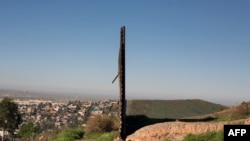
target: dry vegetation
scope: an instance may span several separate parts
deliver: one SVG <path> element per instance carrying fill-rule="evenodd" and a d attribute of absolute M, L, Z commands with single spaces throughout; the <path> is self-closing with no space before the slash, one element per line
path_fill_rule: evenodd
<path fill-rule="evenodd" d="M 116 131 L 118 130 L 119 122 L 118 118 L 113 116 L 101 115 L 93 115 L 89 117 L 86 123 L 85 131 L 88 135 L 88 133 L 99 132 L 101 133 L 106 132 Z"/>

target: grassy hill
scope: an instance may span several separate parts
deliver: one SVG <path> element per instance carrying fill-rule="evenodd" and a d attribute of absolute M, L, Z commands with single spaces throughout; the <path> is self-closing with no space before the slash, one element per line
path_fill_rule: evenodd
<path fill-rule="evenodd" d="M 208 114 L 220 111 L 226 109 L 227 107 L 217 104 L 202 100 L 196 99 L 189 99 L 185 100 L 127 100 L 127 114 L 128 116 L 141 115 L 151 118 L 161 119 L 166 118 L 176 119 L 194 116 L 196 116 Z"/>
<path fill-rule="evenodd" d="M 228 108 L 224 110 L 208 114 L 196 116 L 186 118 L 189 119 L 204 119 L 210 117 L 215 119 L 219 121 L 227 121 L 241 119 L 248 118 L 250 114 L 250 102 L 244 102 L 239 105 Z"/>

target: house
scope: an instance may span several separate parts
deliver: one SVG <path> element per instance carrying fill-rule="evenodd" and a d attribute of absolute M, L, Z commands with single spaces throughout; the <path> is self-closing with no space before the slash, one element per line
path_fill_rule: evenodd
<path fill-rule="evenodd" d="M 95 106 L 92 110 L 91 112 L 92 114 L 96 114 L 99 115 L 103 113 L 103 112 L 99 107 Z"/>
<path fill-rule="evenodd" d="M 9 135 L 8 131 L 3 131 L 1 128 L 0 131 L 0 138 L 2 139 L 3 136 L 8 136 Z"/>

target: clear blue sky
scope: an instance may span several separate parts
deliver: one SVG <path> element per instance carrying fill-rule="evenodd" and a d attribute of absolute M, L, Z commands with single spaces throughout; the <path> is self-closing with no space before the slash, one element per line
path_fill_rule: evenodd
<path fill-rule="evenodd" d="M 52 0 L 35 1 L 31 0 L 0 0 L 0 89 L 8 89 L 46 91 L 54 91 L 71 93 L 119 96 L 118 83 L 110 84 L 117 73 L 117 67 L 120 27 L 126 25 L 126 78 L 127 98 L 168 99 L 202 99 L 214 102 L 234 104 L 250 100 L 250 0 L 193 0 L 189 1 L 161 0 L 126 1 L 116 0 L 105 1 L 101 0 Z"/>

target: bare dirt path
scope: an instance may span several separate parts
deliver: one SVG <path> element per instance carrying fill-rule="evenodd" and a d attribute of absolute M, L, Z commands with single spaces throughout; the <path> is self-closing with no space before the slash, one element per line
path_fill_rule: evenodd
<path fill-rule="evenodd" d="M 178 122 L 180 121 L 173 122 L 157 123 L 159 124 L 150 125 L 142 128 L 138 130 L 134 133 L 128 136 L 126 140 L 129 141 L 163 141 L 167 139 L 169 139 L 172 141 L 181 141 L 186 135 L 190 133 L 193 134 L 199 134 L 204 133 L 210 131 L 218 131 L 223 130 L 224 125 L 227 124 L 240 124 L 238 123 L 250 124 L 250 118 L 246 119 L 232 121 L 224 122 Z"/>

